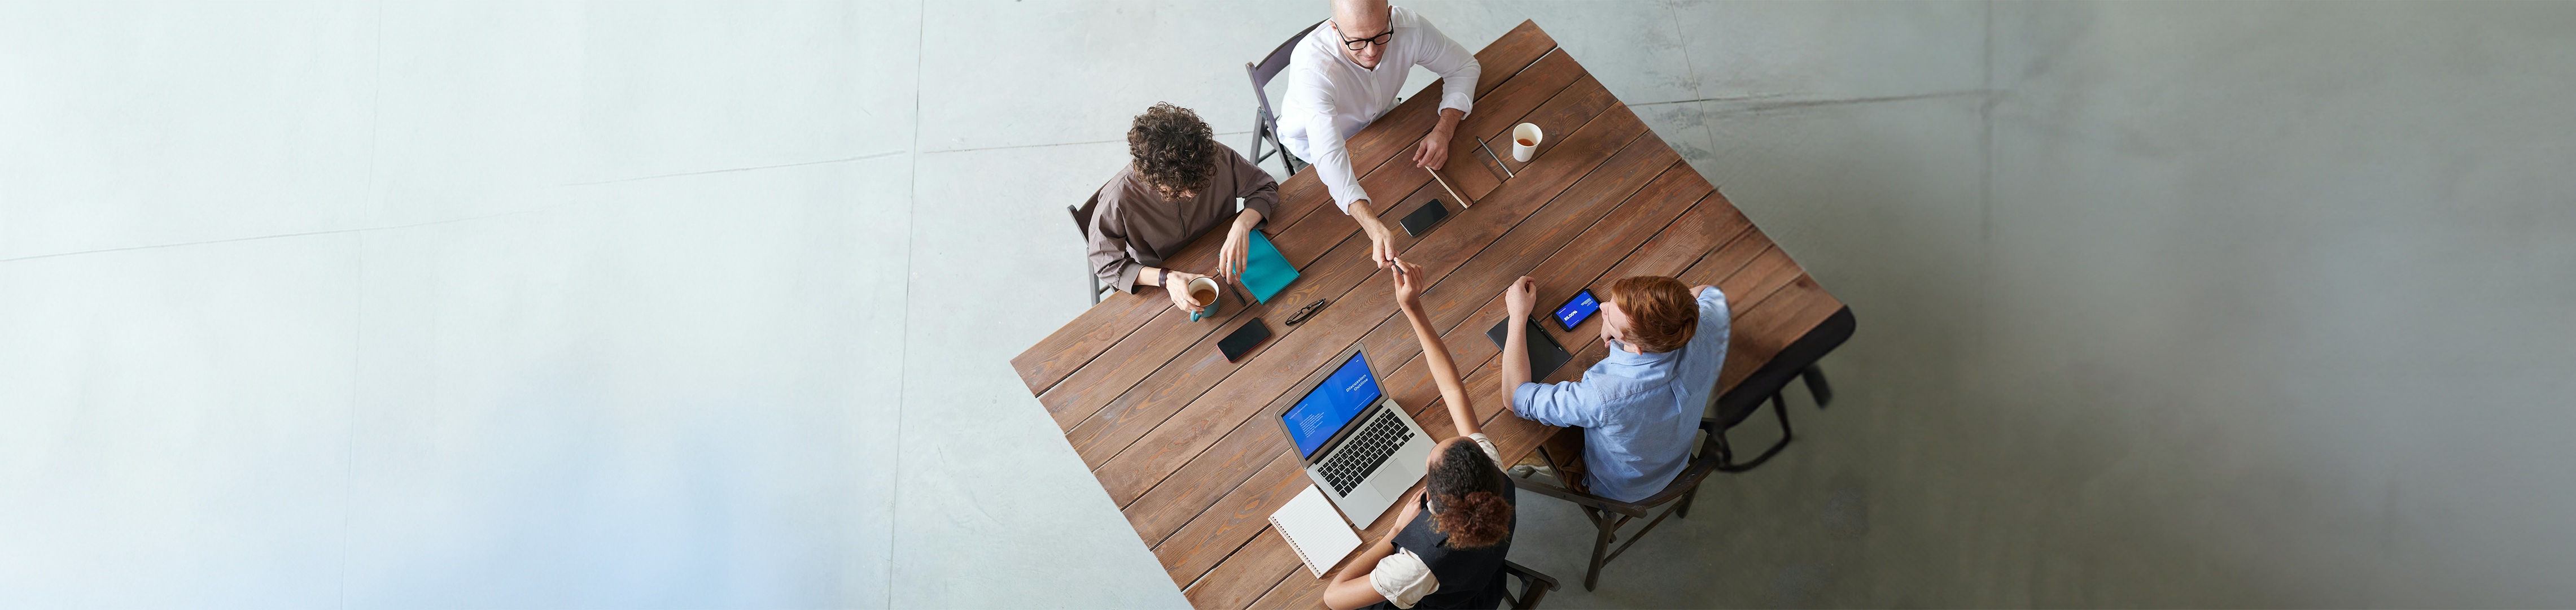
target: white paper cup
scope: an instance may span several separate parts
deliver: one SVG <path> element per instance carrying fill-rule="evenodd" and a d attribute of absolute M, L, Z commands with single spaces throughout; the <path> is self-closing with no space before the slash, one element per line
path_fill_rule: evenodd
<path fill-rule="evenodd" d="M 1516 162 L 1528 163 L 1533 156 L 1537 147 L 1544 142 L 1544 135 L 1542 130 L 1533 123 L 1522 123 L 1515 126 L 1512 132 L 1512 155 Z"/>

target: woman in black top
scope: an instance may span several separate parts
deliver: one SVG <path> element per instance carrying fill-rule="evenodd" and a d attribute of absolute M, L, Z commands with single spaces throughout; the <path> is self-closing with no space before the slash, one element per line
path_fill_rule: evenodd
<path fill-rule="evenodd" d="M 1474 410 L 1446 346 L 1420 310 L 1414 278 L 1420 274 L 1419 267 L 1397 259 L 1392 276 L 1397 300 L 1419 341 L 1430 372 L 1441 393 L 1459 435 L 1438 443 L 1427 459 L 1426 487 L 1406 498 L 1397 522 L 1403 525 L 1366 549 L 1327 586 L 1322 599 L 1328 607 L 1343 610 L 1365 607 L 1408 608 L 1498 608 L 1503 598 L 1503 567 L 1515 521 L 1513 485 L 1501 470 L 1496 448 L 1481 433 Z"/>

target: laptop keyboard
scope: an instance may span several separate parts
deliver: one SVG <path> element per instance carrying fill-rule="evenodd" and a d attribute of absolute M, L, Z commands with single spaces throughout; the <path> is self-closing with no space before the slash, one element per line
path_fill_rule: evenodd
<path fill-rule="evenodd" d="M 1344 443 L 1318 471 L 1335 490 L 1337 497 L 1346 495 L 1395 452 L 1413 437 L 1411 430 L 1391 411 L 1383 412 L 1363 430 Z"/>

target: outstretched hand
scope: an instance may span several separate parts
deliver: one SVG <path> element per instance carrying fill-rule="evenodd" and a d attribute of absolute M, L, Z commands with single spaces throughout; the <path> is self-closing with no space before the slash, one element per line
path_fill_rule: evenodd
<path fill-rule="evenodd" d="M 1419 308 L 1418 298 L 1421 287 L 1418 283 L 1422 267 L 1395 258 L 1392 265 L 1393 272 L 1390 277 L 1394 287 L 1394 295 L 1399 306 L 1405 310 L 1411 311 Z"/>

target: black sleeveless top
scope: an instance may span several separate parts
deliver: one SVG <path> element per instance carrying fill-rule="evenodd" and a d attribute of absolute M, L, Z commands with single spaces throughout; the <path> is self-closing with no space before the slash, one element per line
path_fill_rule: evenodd
<path fill-rule="evenodd" d="M 1426 496 L 1420 513 L 1400 531 L 1392 542 L 1396 548 L 1412 552 L 1424 562 L 1438 583 L 1437 590 L 1418 601 L 1414 608 L 1444 609 L 1497 609 L 1503 602 L 1505 578 L 1503 568 L 1511 537 L 1488 547 L 1472 549 L 1455 549 L 1447 546 L 1448 535 L 1437 531 Z M 1515 486 L 1506 475 L 1501 499 L 1516 507 Z M 1509 531 L 1516 532 L 1517 513 L 1515 509 Z M 1391 603 L 1381 603 L 1380 607 L 1392 607 Z"/>

